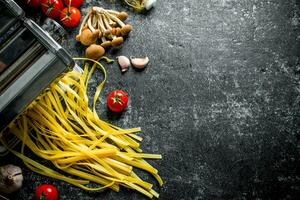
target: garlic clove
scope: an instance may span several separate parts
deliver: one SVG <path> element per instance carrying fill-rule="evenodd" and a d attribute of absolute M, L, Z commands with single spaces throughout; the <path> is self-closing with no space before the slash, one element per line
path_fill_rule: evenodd
<path fill-rule="evenodd" d="M 23 177 L 21 168 L 13 165 L 7 165 L 0 167 L 0 192 L 6 193 L 8 194 L 14 192 L 20 188 L 21 188 L 23 180 Z"/>
<path fill-rule="evenodd" d="M 149 62 L 149 58 L 147 56 L 144 58 L 130 58 L 130 59 L 132 66 L 138 69 L 142 69 L 146 67 L 146 66 Z"/>
<path fill-rule="evenodd" d="M 130 65 L 130 61 L 129 58 L 128 58 L 125 56 L 119 56 L 118 55 L 117 60 L 122 72 L 126 72 L 128 69 Z"/>
<path fill-rule="evenodd" d="M 151 8 L 155 7 L 156 3 L 156 0 L 144 0 L 144 3 L 146 10 L 150 10 Z"/>

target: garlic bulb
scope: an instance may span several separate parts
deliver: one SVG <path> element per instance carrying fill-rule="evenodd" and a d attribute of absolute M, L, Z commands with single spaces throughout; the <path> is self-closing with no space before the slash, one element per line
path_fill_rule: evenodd
<path fill-rule="evenodd" d="M 1 167 L 0 168 L 0 192 L 2 192 L 8 194 L 14 192 L 20 188 L 21 188 L 23 180 L 23 177 L 21 168 L 17 166 L 11 165 L 6 165 Z"/>
<path fill-rule="evenodd" d="M 146 10 L 150 10 L 153 6 L 154 8 L 156 4 L 156 0 L 144 0 L 144 2 Z"/>

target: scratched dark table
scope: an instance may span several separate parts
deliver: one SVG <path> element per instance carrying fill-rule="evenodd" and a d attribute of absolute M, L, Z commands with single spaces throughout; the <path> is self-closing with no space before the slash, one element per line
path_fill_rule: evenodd
<path fill-rule="evenodd" d="M 299 199 L 300 195 L 300 128 L 300 81 L 300 3 L 296 0 L 183 0 L 179 1 L 167 0 L 158 0 L 157 7 L 149 12 L 140 14 L 135 13 L 119 1 L 98 0 L 86 0 L 80 11 L 85 15 L 90 6 L 95 5 L 117 10 L 125 10 L 131 15 L 127 21 L 133 25 L 134 29 L 121 48 L 110 50 L 106 55 L 114 59 L 117 55 L 136 56 L 148 56 L 151 61 L 145 70 L 140 72 L 130 69 L 126 74 L 121 74 L 117 64 L 106 64 L 108 79 L 97 107 L 100 116 L 110 122 L 123 127 L 142 127 L 141 135 L 144 139 L 141 146 L 145 152 L 162 154 L 164 159 L 150 162 L 158 169 L 165 183 L 161 190 L 150 176 L 142 173 L 142 177 L 154 184 L 162 200 L 237 199 Z M 99 193 L 86 192 L 63 182 L 53 180 L 30 171 L 16 158 L 10 155 L 1 162 L 21 165 L 25 175 L 24 187 L 18 192 L 11 195 L 11 199 L 22 200 L 32 199 L 35 187 L 43 183 L 51 183 L 59 189 L 61 200 L 119 199 L 123 200 L 148 199 L 137 192 L 122 188 L 119 194 L 109 190 Z M 109 92 L 117 88 L 124 90 L 129 94 L 130 99 L 128 107 L 122 115 L 117 117 L 108 114 L 105 103 L 105 98 Z M 69 30 L 69 41 L 65 45 L 73 56 L 83 56 L 83 47 L 74 40 L 77 30 Z M 91 82 L 90 98 L 103 77 L 100 72 L 96 72 Z"/>

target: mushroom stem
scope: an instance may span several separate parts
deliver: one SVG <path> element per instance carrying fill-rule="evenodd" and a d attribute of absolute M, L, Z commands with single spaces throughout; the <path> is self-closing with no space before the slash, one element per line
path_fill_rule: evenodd
<path fill-rule="evenodd" d="M 97 14 L 93 14 L 92 16 L 91 14 L 91 23 L 94 28 L 97 29 L 97 23 L 98 17 L 97 19 Z"/>
<path fill-rule="evenodd" d="M 112 19 L 111 21 L 111 17 L 110 19 L 106 14 L 105 17 L 111 27 L 111 24 L 115 23 Z"/>
<path fill-rule="evenodd" d="M 94 26 L 93 28 L 92 24 L 91 20 L 92 22 L 91 16 L 88 20 L 87 25 L 88 23 L 88 27 L 94 34 L 95 31 Z"/>
<path fill-rule="evenodd" d="M 112 39 L 112 46 L 118 46 L 123 43 L 124 39 L 122 37 L 118 37 L 114 34 L 112 34 L 112 29 L 109 24 L 108 20 L 108 16 L 104 15 L 103 14 L 102 19 L 106 28 L 110 31 L 110 35 L 109 35 Z"/>
<path fill-rule="evenodd" d="M 119 18 L 112 15 L 108 13 L 103 13 L 106 15 L 108 16 L 106 17 L 109 17 L 113 20 L 117 22 L 122 28 L 121 27 L 121 32 L 123 36 L 128 34 L 132 29 L 132 26 L 130 24 L 126 24 L 122 22 Z"/>
<path fill-rule="evenodd" d="M 125 23 L 123 22 L 117 17 L 107 12 L 108 13 L 103 13 L 106 15 L 114 21 L 118 23 L 121 27 L 124 27 L 125 25 Z"/>
<path fill-rule="evenodd" d="M 105 27 L 106 27 L 107 30 L 111 31 L 112 29 L 112 28 L 109 23 L 108 18 L 105 14 L 101 14 L 101 18 L 103 22 Z"/>
<path fill-rule="evenodd" d="M 112 10 L 106 10 L 107 12 L 111 14 L 118 15 L 120 12 Z"/>
<path fill-rule="evenodd" d="M 87 21 L 91 14 L 91 12 L 92 14 L 91 9 L 84 18 L 79 29 L 79 35 L 81 35 L 82 30 L 84 26 L 85 26 Z"/>
<path fill-rule="evenodd" d="M 106 30 L 102 16 L 102 14 L 98 14 L 98 23 L 99 27 L 104 34 L 107 30 Z"/>
<path fill-rule="evenodd" d="M 106 40 L 105 36 L 104 36 L 106 31 L 107 31 L 104 26 L 102 21 L 100 17 L 100 14 L 97 14 L 98 18 L 98 24 L 99 30 L 100 28 L 102 32 L 101 37 L 99 34 L 99 39 L 100 37 L 102 42 L 101 45 L 103 48 L 107 48 L 111 46 L 111 42 Z"/>
<path fill-rule="evenodd" d="M 103 13 L 104 11 L 105 10 L 101 7 L 94 6 L 93 9 L 95 11 L 99 13 Z"/>

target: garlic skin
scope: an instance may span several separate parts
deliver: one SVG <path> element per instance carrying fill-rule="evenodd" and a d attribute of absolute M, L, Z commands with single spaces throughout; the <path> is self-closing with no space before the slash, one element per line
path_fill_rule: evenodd
<path fill-rule="evenodd" d="M 156 6 L 156 2 L 158 1 L 155 0 L 144 0 L 145 9 L 148 10 L 149 10 L 154 7 Z"/>
<path fill-rule="evenodd" d="M 128 58 L 125 56 L 119 56 L 118 55 L 117 60 L 122 72 L 126 72 L 128 69 L 130 65 L 130 61 L 129 58 Z"/>
<path fill-rule="evenodd" d="M 19 189 L 20 189 L 22 185 L 23 179 L 22 171 L 20 167 L 12 165 L 7 165 L 0 167 L 0 192 L 8 194 L 14 192 Z"/>
<path fill-rule="evenodd" d="M 149 62 L 149 58 L 147 56 L 143 58 L 132 58 L 130 59 L 132 66 L 138 69 L 142 69 L 146 67 L 146 66 Z"/>

